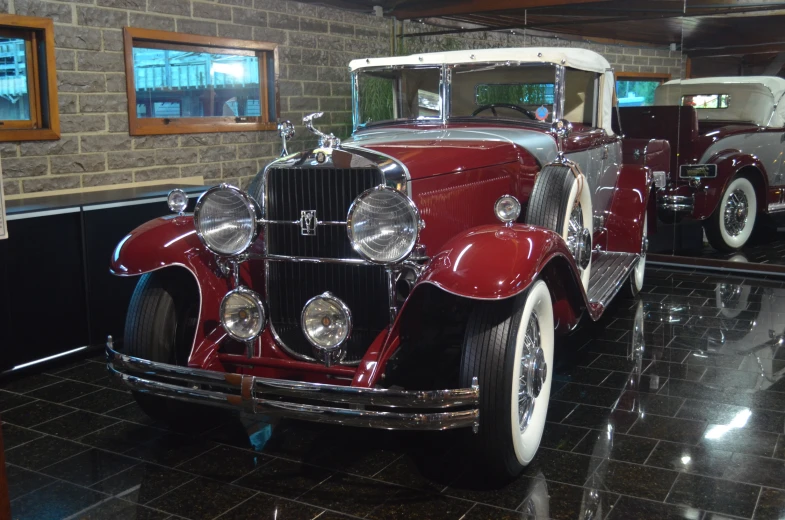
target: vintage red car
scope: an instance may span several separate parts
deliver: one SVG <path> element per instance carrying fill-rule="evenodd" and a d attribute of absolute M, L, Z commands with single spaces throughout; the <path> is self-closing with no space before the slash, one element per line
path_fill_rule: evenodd
<path fill-rule="evenodd" d="M 592 51 L 560 48 L 524 48 L 450 52 L 352 61 L 354 135 L 343 142 L 312 127 L 319 113 L 306 117 L 306 126 L 321 137 L 319 148 L 289 155 L 285 149 L 292 125 L 281 124 L 285 153 L 259 173 L 246 192 L 225 184 L 210 189 L 199 198 L 193 214 L 185 214 L 183 193 L 173 192 L 169 202 L 175 214 L 147 222 L 123 239 L 112 256 L 111 271 L 120 276 L 142 276 L 130 305 L 122 349 L 107 345 L 110 370 L 126 381 L 147 413 L 165 416 L 173 399 L 322 422 L 390 429 L 475 429 L 478 455 L 495 475 L 515 475 L 533 458 L 542 436 L 551 388 L 555 336 L 572 331 L 584 313 L 595 321 L 626 282 L 637 293 L 643 284 L 651 171 L 643 165 L 621 165 L 622 139 L 611 128 L 614 79 L 607 60 Z"/>
<path fill-rule="evenodd" d="M 741 248 L 750 238 L 759 214 L 775 214 L 785 210 L 785 168 L 782 163 L 785 150 L 785 104 L 781 104 L 785 91 L 785 79 L 771 76 L 750 76 L 746 77 L 718 77 L 669 81 L 658 87 L 655 93 L 655 107 L 620 108 L 620 118 L 625 136 L 635 139 L 653 138 L 670 142 L 671 159 L 661 168 L 654 168 L 660 218 L 670 223 L 686 217 L 702 221 L 709 242 L 717 250 L 730 252 Z M 646 149 L 645 141 L 639 149 Z"/>

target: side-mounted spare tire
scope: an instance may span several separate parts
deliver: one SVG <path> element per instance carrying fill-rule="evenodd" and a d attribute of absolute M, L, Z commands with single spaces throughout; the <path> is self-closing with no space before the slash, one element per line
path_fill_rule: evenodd
<path fill-rule="evenodd" d="M 123 352 L 128 355 L 147 360 L 186 367 L 196 330 L 200 301 L 199 293 L 194 278 L 182 268 L 168 268 L 145 274 L 140 278 L 132 296 L 127 315 L 123 344 Z M 184 403 L 138 391 L 132 391 L 136 401 L 147 415 L 156 420 L 176 425 L 198 414 L 204 407 Z"/>
<path fill-rule="evenodd" d="M 561 235 L 573 253 L 579 268 L 584 290 L 588 291 L 591 267 L 591 239 L 593 231 L 591 192 L 585 176 L 581 175 L 580 181 L 569 165 L 549 164 L 544 167 L 537 176 L 528 204 L 525 223 L 550 229 Z"/>

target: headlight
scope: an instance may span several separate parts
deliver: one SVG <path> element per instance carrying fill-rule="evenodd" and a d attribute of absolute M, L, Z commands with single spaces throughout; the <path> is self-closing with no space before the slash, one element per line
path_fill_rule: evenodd
<path fill-rule="evenodd" d="M 265 321 L 264 307 L 258 294 L 245 287 L 239 287 L 227 293 L 222 302 L 220 308 L 220 317 L 222 325 L 228 334 L 234 339 L 240 341 L 250 341 L 257 337 L 263 329 Z"/>
<path fill-rule="evenodd" d="M 419 213 L 413 202 L 404 194 L 390 187 L 380 186 L 366 191 L 356 198 L 349 210 L 347 218 L 347 229 L 350 242 L 355 250 L 370 261 L 378 263 L 394 263 L 406 258 L 411 252 L 416 244 L 421 224 Z"/>
<path fill-rule="evenodd" d="M 249 247 L 258 235 L 258 228 L 259 208 L 255 201 L 237 188 L 222 184 L 205 192 L 198 200 L 194 212 L 194 221 L 198 236 L 207 247 L 216 253 L 230 256 L 242 253 Z"/>

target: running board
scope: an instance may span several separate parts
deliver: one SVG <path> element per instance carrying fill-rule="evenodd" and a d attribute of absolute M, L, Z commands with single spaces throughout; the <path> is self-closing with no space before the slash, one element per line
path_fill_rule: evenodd
<path fill-rule="evenodd" d="M 599 251 L 594 257 L 591 266 L 591 275 L 589 283 L 588 298 L 590 303 L 596 303 L 605 307 L 621 288 L 639 259 L 639 255 L 634 253 L 612 252 Z"/>

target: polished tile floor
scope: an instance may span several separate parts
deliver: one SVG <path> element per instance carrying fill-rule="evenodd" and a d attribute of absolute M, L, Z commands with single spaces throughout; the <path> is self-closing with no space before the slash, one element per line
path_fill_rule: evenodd
<path fill-rule="evenodd" d="M 521 519 L 538 518 L 595 520 L 678 519 L 700 520 L 738 518 L 773 520 L 785 518 L 785 318 L 785 283 L 775 280 L 726 277 L 696 272 L 649 270 L 644 293 L 637 299 L 619 297 L 600 322 L 586 325 L 561 343 L 547 425 L 539 453 L 521 477 L 501 488 L 487 485 L 463 459 L 470 432 L 422 433 L 372 431 L 285 421 L 268 424 L 256 418 L 218 420 L 207 416 L 203 428 L 172 432 L 144 417 L 128 393 L 108 378 L 99 357 L 0 384 L 0 406 L 14 519 L 279 519 Z"/>

